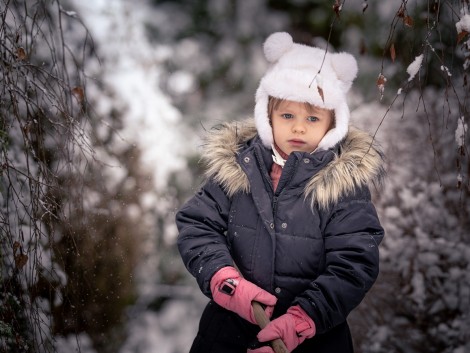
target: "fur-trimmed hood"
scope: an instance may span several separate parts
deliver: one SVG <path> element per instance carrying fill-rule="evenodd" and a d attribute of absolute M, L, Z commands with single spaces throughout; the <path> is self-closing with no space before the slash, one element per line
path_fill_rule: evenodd
<path fill-rule="evenodd" d="M 369 134 L 351 127 L 346 137 L 340 144 L 339 152 L 335 155 L 334 159 L 310 179 L 305 188 L 304 195 L 313 204 L 317 203 L 321 208 L 326 208 L 358 187 L 372 184 L 381 185 L 385 175 L 383 154 L 373 138 Z M 237 161 L 237 156 L 244 143 L 258 135 L 253 119 L 242 121 L 222 124 L 210 130 L 203 147 L 202 160 L 207 167 L 205 174 L 207 178 L 212 178 L 222 186 L 229 197 L 238 192 L 250 192 L 250 183 L 247 176 Z"/>

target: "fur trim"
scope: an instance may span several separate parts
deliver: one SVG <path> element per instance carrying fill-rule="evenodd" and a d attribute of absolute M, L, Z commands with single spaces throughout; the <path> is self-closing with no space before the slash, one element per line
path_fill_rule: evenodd
<path fill-rule="evenodd" d="M 256 93 L 255 118 L 256 126 L 263 144 L 269 148 L 273 142 L 273 136 L 268 114 L 268 100 L 270 96 L 282 99 L 309 103 L 322 108 L 334 110 L 335 114 L 335 125 L 319 144 L 317 148 L 325 150 L 331 148 L 345 137 L 348 129 L 350 115 L 346 98 L 346 94 L 357 74 L 358 69 L 356 59 L 349 53 L 329 53 L 322 49 L 292 42 L 292 38 L 287 32 L 278 32 L 269 36 L 264 44 L 264 53 L 271 66 L 261 81 Z"/>
<path fill-rule="evenodd" d="M 326 209 L 332 204 L 338 202 L 340 198 L 354 191 L 356 188 L 372 184 L 379 186 L 381 185 L 385 176 L 384 161 L 384 155 L 373 138 L 369 134 L 351 127 L 345 139 L 340 145 L 341 151 L 332 161 L 310 180 L 305 189 L 305 197 L 311 201 L 312 208 L 316 202 L 321 209 Z"/>
<path fill-rule="evenodd" d="M 248 178 L 237 161 L 238 152 L 242 144 L 255 136 L 258 133 L 251 119 L 246 121 L 229 123 L 224 123 L 215 127 L 210 130 L 203 148 L 202 161 L 206 163 L 207 168 L 204 175 L 208 178 L 212 178 L 221 185 L 229 197 L 233 196 L 236 192 L 249 192 L 250 186 Z"/>
<path fill-rule="evenodd" d="M 306 199 L 310 199 L 312 206 L 316 203 L 323 209 L 334 203 L 338 202 L 340 198 L 354 191 L 355 188 L 370 184 L 380 185 L 385 175 L 383 159 L 385 159 L 380 149 L 370 135 L 354 128 L 350 128 L 346 138 L 342 141 L 340 147 L 341 153 L 309 181 L 305 188 L 304 193 Z M 210 131 L 204 146 L 202 160 L 207 166 L 205 177 L 212 178 L 221 185 L 230 198 L 237 192 L 250 192 L 250 182 L 237 161 L 237 156 L 243 143 L 256 136 L 257 132 L 252 118 L 241 122 L 224 123 Z"/>

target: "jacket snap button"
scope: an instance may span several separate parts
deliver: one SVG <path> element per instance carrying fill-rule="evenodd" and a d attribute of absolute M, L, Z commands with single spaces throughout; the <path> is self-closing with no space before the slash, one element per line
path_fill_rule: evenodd
<path fill-rule="evenodd" d="M 244 160 L 245 163 L 249 163 L 250 159 L 249 157 L 245 157 Z"/>
<path fill-rule="evenodd" d="M 311 161 L 307 158 L 304 158 L 304 160 L 303 160 L 305 164 L 311 163 L 309 162 Z"/>
<path fill-rule="evenodd" d="M 270 225 L 269 225 L 271 229 L 274 229 L 274 223 L 270 223 Z"/>
<path fill-rule="evenodd" d="M 282 225 L 281 225 L 283 229 L 287 228 L 287 223 L 282 223 Z"/>
<path fill-rule="evenodd" d="M 277 287 L 275 289 L 275 293 L 279 294 L 281 292 L 281 288 Z"/>

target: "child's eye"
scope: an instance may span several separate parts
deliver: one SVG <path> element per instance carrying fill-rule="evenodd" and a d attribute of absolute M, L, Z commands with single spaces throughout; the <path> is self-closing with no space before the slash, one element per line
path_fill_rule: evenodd
<path fill-rule="evenodd" d="M 281 115 L 284 119 L 292 119 L 293 117 L 293 115 L 288 113 L 285 113 Z"/>
<path fill-rule="evenodd" d="M 314 116 L 309 116 L 307 119 L 307 120 L 312 122 L 320 120 L 316 117 Z"/>

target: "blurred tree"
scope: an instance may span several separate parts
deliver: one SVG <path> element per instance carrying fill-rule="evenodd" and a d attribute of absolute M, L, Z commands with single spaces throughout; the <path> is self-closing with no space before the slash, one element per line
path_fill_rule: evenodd
<path fill-rule="evenodd" d="M 0 352 L 54 352 L 56 336 L 86 332 L 92 337 L 97 351 L 114 352 L 122 340 L 123 310 L 135 300 L 135 285 L 132 280 L 143 227 L 138 216 L 138 199 L 140 194 L 151 187 L 149 176 L 138 167 L 139 151 L 131 146 L 117 151 L 109 149 L 108 144 L 122 125 L 121 116 L 116 116 L 113 125 L 102 126 L 90 107 L 87 94 L 87 78 L 83 71 L 86 60 L 96 60 L 93 41 L 76 12 L 65 10 L 66 1 L 8 1 L 2 4 L 0 28 L 1 71 L 0 106 L 1 167 L 0 172 L 0 257 Z M 121 168 L 120 179 L 108 171 L 115 160 L 114 168 Z"/>

